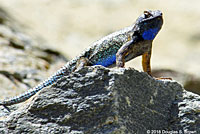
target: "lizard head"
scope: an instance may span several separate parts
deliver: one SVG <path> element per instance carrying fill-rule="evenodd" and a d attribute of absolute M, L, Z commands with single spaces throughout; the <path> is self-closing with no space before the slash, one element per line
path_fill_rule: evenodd
<path fill-rule="evenodd" d="M 157 34 L 160 30 L 162 26 L 163 23 L 162 12 L 158 10 L 154 11 L 148 10 L 149 11 L 144 11 L 144 12 L 136 21 L 137 30 L 144 40 L 153 40 Z"/>

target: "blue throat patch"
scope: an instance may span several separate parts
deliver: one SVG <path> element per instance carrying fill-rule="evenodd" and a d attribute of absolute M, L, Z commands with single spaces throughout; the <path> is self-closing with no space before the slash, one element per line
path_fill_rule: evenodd
<path fill-rule="evenodd" d="M 94 64 L 97 65 L 101 65 L 107 67 L 111 65 L 116 62 L 116 56 L 114 53 L 114 55 L 107 57 L 103 59 L 101 59 L 96 63 Z"/>
<path fill-rule="evenodd" d="M 152 28 L 154 29 L 150 29 L 143 32 L 142 36 L 144 40 L 153 40 L 157 34 L 159 30 L 158 28 Z"/>

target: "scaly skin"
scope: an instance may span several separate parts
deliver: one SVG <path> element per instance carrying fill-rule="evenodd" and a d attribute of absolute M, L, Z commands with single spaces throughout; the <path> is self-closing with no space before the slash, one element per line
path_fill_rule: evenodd
<path fill-rule="evenodd" d="M 25 101 L 42 89 L 47 86 L 51 85 L 64 76 L 69 74 L 76 70 L 85 66 L 101 65 L 107 67 L 117 66 L 118 67 L 124 67 L 125 62 L 130 60 L 138 56 L 142 55 L 142 64 L 144 72 L 147 72 L 150 76 L 151 74 L 150 62 L 151 54 L 152 42 L 155 37 L 160 30 L 163 24 L 162 13 L 159 11 L 150 11 L 145 11 L 141 16 L 140 15 L 134 24 L 128 27 L 124 28 L 105 37 L 93 43 L 93 45 L 91 46 L 76 58 L 70 61 L 60 69 L 54 74 L 37 86 L 18 96 L 12 98 L 6 99 L 0 103 L 0 105 L 7 106 L 19 103 Z"/>

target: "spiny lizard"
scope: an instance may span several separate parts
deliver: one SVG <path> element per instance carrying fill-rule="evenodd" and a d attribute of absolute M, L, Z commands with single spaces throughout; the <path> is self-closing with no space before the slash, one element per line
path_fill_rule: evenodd
<path fill-rule="evenodd" d="M 124 67 L 125 62 L 130 60 L 138 56 L 142 55 L 142 64 L 144 72 L 146 72 L 151 76 L 150 60 L 151 56 L 152 42 L 155 37 L 161 28 L 163 23 L 162 12 L 158 10 L 154 11 L 149 10 L 145 12 L 140 16 L 138 18 L 134 24 L 128 27 L 122 29 L 104 37 L 101 39 L 93 43 L 91 47 L 90 47 L 78 56 L 69 62 L 60 69 L 54 74 L 40 84 L 24 93 L 18 96 L 11 98 L 6 99 L 0 102 L 0 105 L 7 106 L 19 103 L 25 101 L 42 89 L 54 83 L 60 78 L 71 73 L 72 72 L 85 66 L 101 65 L 105 67 L 117 66 L 118 67 Z"/>

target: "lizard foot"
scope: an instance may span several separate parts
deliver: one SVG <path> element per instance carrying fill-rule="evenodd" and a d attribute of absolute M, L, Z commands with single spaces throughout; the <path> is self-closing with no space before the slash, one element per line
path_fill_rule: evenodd
<path fill-rule="evenodd" d="M 157 78 L 154 79 L 158 80 L 172 80 L 172 78 L 166 77 L 161 77 Z"/>

